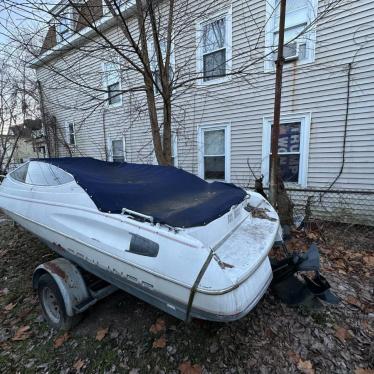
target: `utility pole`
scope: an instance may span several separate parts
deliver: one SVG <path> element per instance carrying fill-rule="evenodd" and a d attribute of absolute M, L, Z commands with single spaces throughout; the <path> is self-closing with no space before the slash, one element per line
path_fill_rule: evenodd
<path fill-rule="evenodd" d="M 278 145 L 280 129 L 281 95 L 282 97 L 282 79 L 284 59 L 283 55 L 284 39 L 286 4 L 286 0 L 280 0 L 280 17 L 279 22 L 278 47 L 276 65 L 276 72 L 274 106 L 274 113 L 271 140 L 270 176 L 269 197 L 270 202 L 274 208 L 277 206 L 278 194 L 278 177 L 279 173 L 278 166 Z"/>

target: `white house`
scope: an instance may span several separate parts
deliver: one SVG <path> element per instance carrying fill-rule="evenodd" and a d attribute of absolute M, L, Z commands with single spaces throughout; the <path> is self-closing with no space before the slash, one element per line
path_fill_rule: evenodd
<path fill-rule="evenodd" d="M 181 27 L 174 31 L 172 60 L 175 71 L 195 73 L 200 77 L 186 87 L 176 88 L 173 104 L 173 163 L 208 180 L 223 180 L 241 185 L 253 185 L 254 177 L 248 164 L 257 176 L 263 174 L 268 183 L 270 144 L 274 90 L 274 46 L 278 40 L 278 0 L 258 0 L 206 1 L 187 1 L 176 2 L 176 16 Z M 280 161 L 283 178 L 291 189 L 374 190 L 374 27 L 374 3 L 369 0 L 346 1 L 318 0 L 287 0 L 285 57 L 281 122 Z M 135 78 L 132 70 L 108 57 L 107 51 L 97 48 L 100 38 L 92 29 L 79 22 L 67 3 L 62 2 L 52 11 L 65 15 L 66 22 L 51 24 L 41 55 L 32 61 L 43 89 L 45 109 L 56 118 L 64 141 L 60 143 L 59 155 L 68 154 L 67 148 L 75 155 L 91 156 L 103 159 L 132 162 L 155 162 L 147 113 L 144 107 L 144 94 L 126 89 L 135 85 L 139 78 Z M 101 0 L 91 0 L 86 3 L 92 10 L 92 19 L 111 44 L 124 45 L 122 30 L 112 20 Z M 122 13 L 131 28 L 135 23 L 133 3 L 126 1 Z M 103 90 L 106 100 L 99 102 L 97 92 L 92 91 L 92 87 Z M 374 194 L 365 206 L 374 210 Z M 118 90 L 124 90 L 122 95 L 112 95 Z M 374 219 L 372 212 L 365 219 Z"/>

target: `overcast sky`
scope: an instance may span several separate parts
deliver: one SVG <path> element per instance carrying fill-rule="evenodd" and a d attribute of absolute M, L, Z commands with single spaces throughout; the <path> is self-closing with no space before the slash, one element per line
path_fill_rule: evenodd
<path fill-rule="evenodd" d="M 0 0 L 0 51 L 4 49 L 8 44 L 12 34 L 20 27 L 23 28 L 28 28 L 30 27 L 35 28 L 39 25 L 43 26 L 43 24 L 48 18 L 48 14 L 39 9 L 49 9 L 59 2 L 58 0 Z"/>

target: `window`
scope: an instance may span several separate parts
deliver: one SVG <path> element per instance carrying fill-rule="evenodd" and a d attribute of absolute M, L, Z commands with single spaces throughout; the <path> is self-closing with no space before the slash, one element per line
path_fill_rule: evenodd
<path fill-rule="evenodd" d="M 120 90 L 120 85 L 119 83 L 116 83 L 108 85 L 108 104 L 110 105 L 117 104 L 121 102 L 121 98 L 119 94 Z"/>
<path fill-rule="evenodd" d="M 177 136 L 176 134 L 172 134 L 172 138 L 171 151 L 172 155 L 171 153 L 172 164 L 174 167 L 178 167 L 178 159 Z"/>
<path fill-rule="evenodd" d="M 58 42 L 60 42 L 66 40 L 73 32 L 75 28 L 76 17 L 76 13 L 74 9 L 70 7 L 66 7 L 62 12 L 60 12 L 56 17 L 57 26 L 56 24 Z"/>
<path fill-rule="evenodd" d="M 230 163 L 229 157 L 230 151 L 229 152 L 230 144 L 230 129 L 229 125 L 224 125 L 222 126 L 203 126 L 199 128 L 199 173 L 200 177 L 206 180 L 219 180 L 230 181 L 229 167 Z"/>
<path fill-rule="evenodd" d="M 281 176 L 284 182 L 296 183 L 306 188 L 307 180 L 308 154 L 309 146 L 310 114 L 294 115 L 286 115 L 281 117 L 280 134 L 278 144 L 279 164 Z M 263 139 L 263 159 L 262 172 L 265 178 L 265 183 L 269 183 L 270 167 L 271 144 L 272 118 L 264 118 Z"/>
<path fill-rule="evenodd" d="M 21 182 L 29 184 L 45 186 L 54 186 L 67 183 L 74 181 L 74 178 L 69 174 L 63 170 L 53 165 L 47 163 L 34 161 L 31 161 L 13 171 L 10 175 L 12 178 Z"/>
<path fill-rule="evenodd" d="M 29 163 L 27 163 L 19 167 L 9 174 L 12 178 L 16 180 L 21 182 L 25 182 Z"/>
<path fill-rule="evenodd" d="M 74 146 L 76 145 L 76 141 L 75 126 L 74 122 L 68 122 L 66 125 L 66 141 L 68 145 Z"/>
<path fill-rule="evenodd" d="M 123 139 L 119 139 L 117 140 L 111 140 L 111 158 L 113 162 L 124 162 L 125 160 L 124 147 L 124 143 Z"/>
<path fill-rule="evenodd" d="M 122 103 L 121 85 L 120 74 L 120 67 L 118 63 L 104 63 L 103 66 L 104 79 L 103 85 L 106 92 L 106 98 L 108 106 L 120 106 Z"/>
<path fill-rule="evenodd" d="M 313 62 L 315 54 L 315 27 L 310 25 L 316 17 L 318 4 L 318 0 L 288 0 L 286 8 L 285 33 L 284 52 L 285 62 L 298 61 L 301 63 Z M 267 2 L 267 19 L 270 19 L 266 26 L 266 46 L 265 51 L 266 55 L 265 70 L 270 71 L 274 71 L 274 62 L 277 56 L 277 46 L 279 34 L 279 19 L 280 9 L 279 0 L 272 0 Z"/>
<path fill-rule="evenodd" d="M 197 66 L 198 72 L 202 77 L 200 81 L 201 84 L 205 84 L 215 82 L 221 82 L 227 80 L 227 76 L 231 71 L 231 59 L 232 55 L 231 46 L 231 9 L 223 13 L 221 13 L 210 20 L 199 23 L 197 37 L 198 48 L 197 57 Z"/>
<path fill-rule="evenodd" d="M 112 4 L 117 14 L 118 10 L 118 6 L 120 8 L 121 12 L 125 12 L 126 11 L 131 7 L 135 5 L 135 0 L 111 0 Z M 102 1 L 103 10 L 104 14 L 110 13 L 110 12 L 105 0 Z"/>
<path fill-rule="evenodd" d="M 154 90 L 155 94 L 160 93 L 160 88 L 162 87 L 160 71 L 156 53 L 153 42 L 149 42 L 148 49 L 149 49 L 150 63 L 152 73 L 154 82 Z M 174 56 L 173 45 L 172 45 L 170 54 L 169 75 L 169 79 L 170 83 L 173 79 L 174 71 Z M 162 56 L 165 63 L 167 45 L 166 41 L 159 40 Z"/>
<path fill-rule="evenodd" d="M 37 152 L 38 156 L 39 154 L 43 157 L 45 157 L 46 153 L 46 147 L 44 146 L 41 146 L 37 147 Z"/>

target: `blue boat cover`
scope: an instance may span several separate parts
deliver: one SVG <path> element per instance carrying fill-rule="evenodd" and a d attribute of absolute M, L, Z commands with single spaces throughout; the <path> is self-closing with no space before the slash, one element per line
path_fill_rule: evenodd
<path fill-rule="evenodd" d="M 114 213 L 121 213 L 123 207 L 153 217 L 155 222 L 176 227 L 191 227 L 204 225 L 227 213 L 232 206 L 243 201 L 246 195 L 244 190 L 231 184 L 219 182 L 209 183 L 194 175 L 183 170 L 170 166 L 161 166 L 142 164 L 108 162 L 86 157 L 51 158 L 37 160 L 50 163 L 72 174 L 79 185 L 89 194 L 100 211 Z"/>

